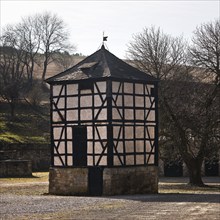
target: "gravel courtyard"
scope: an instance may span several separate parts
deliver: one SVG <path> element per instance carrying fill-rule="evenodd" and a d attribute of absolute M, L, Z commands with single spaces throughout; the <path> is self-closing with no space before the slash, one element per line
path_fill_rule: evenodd
<path fill-rule="evenodd" d="M 103 197 L 80 197 L 58 196 L 47 195 L 48 181 L 39 179 L 23 181 L 6 180 L 2 181 L 0 178 L 0 219 L 29 219 L 87 219 L 159 219 L 163 220 L 182 219 L 192 220 L 196 219 L 205 220 L 220 219 L 220 177 L 216 178 L 206 178 L 204 181 L 212 187 L 197 189 L 193 189 L 186 186 L 187 178 L 164 178 L 160 179 L 159 188 L 160 193 L 155 195 L 152 194 Z"/>

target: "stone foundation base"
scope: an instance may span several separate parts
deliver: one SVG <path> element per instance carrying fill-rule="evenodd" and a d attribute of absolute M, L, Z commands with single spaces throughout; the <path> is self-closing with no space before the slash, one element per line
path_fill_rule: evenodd
<path fill-rule="evenodd" d="M 50 168 L 49 175 L 49 193 L 57 195 L 88 195 L 92 196 L 111 195 L 135 194 L 158 193 L 158 168 L 155 166 L 151 166 L 145 167 L 140 166 L 136 167 L 119 167 L 109 168 L 97 167 L 75 168 Z"/>
<path fill-rule="evenodd" d="M 49 194 L 64 195 L 87 195 L 88 193 L 88 168 L 50 168 L 49 173 Z"/>

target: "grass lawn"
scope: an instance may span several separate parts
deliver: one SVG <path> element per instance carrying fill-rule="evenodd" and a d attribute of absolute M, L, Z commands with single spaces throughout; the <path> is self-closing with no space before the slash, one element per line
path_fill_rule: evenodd
<path fill-rule="evenodd" d="M 10 109 L 8 104 L 4 102 L 0 102 L 0 146 L 5 144 L 20 143 L 47 143 L 49 135 L 49 105 L 40 106 L 36 107 L 31 106 L 26 103 L 20 103 L 16 105 L 15 112 L 15 116 L 12 118 L 10 115 Z"/>
<path fill-rule="evenodd" d="M 32 175 L 32 177 L 16 178 L 0 178 L 0 185 L 3 184 L 9 184 L 13 185 L 14 184 L 34 183 L 38 182 L 36 183 L 42 182 L 40 183 L 48 182 L 49 174 L 49 172 L 33 172 Z"/>
<path fill-rule="evenodd" d="M 36 172 L 32 174 L 32 177 L 24 178 L 0 178 L 0 194 L 4 194 L 23 195 L 43 195 L 47 193 L 48 193 L 48 179 L 49 173 L 47 172 Z"/>
<path fill-rule="evenodd" d="M 200 187 L 192 186 L 184 182 L 174 182 L 170 181 L 172 182 L 165 182 L 167 183 L 161 182 L 159 182 L 159 193 L 171 193 L 180 194 L 178 193 L 187 194 L 201 194 L 212 193 L 216 194 L 220 193 L 220 181 L 219 183 L 213 182 L 215 183 L 204 183 L 207 185 L 204 187 Z M 218 178 L 220 177 L 215 177 Z M 213 178 L 212 176 L 211 178 Z"/>

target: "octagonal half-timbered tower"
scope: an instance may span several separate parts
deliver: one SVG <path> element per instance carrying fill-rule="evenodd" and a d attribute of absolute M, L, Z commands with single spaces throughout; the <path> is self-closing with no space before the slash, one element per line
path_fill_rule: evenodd
<path fill-rule="evenodd" d="M 158 159 L 157 88 L 157 80 L 151 76 L 129 65 L 112 54 L 103 45 L 100 49 L 71 68 L 46 80 L 50 84 L 51 92 L 51 162 L 49 181 L 49 191 L 51 194 L 72 195 L 106 195 L 140 193 L 157 193 L 158 185 L 157 171 Z"/>

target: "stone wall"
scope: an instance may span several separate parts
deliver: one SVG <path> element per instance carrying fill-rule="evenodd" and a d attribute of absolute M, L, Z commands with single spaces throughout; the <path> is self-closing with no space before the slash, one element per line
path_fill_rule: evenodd
<path fill-rule="evenodd" d="M 88 185 L 88 168 L 50 168 L 49 173 L 49 192 L 50 194 L 63 195 L 88 195 L 89 190 Z"/>
<path fill-rule="evenodd" d="M 137 167 L 125 167 L 103 168 L 97 177 L 97 179 L 102 179 L 102 189 L 97 191 L 102 193 L 97 195 L 112 195 L 135 194 L 158 193 L 158 168 L 154 166 L 149 166 L 145 167 L 139 166 Z M 90 179 L 92 170 L 91 168 L 55 168 L 50 168 L 49 181 L 49 193 L 59 195 L 94 195 L 92 191 L 97 186 L 93 186 L 98 182 Z"/>
<path fill-rule="evenodd" d="M 27 177 L 32 175 L 32 170 L 31 161 L 25 160 L 4 160 L 0 161 L 0 177 Z"/>
<path fill-rule="evenodd" d="M 164 163 L 162 160 L 159 160 L 159 176 L 161 177 L 165 176 L 165 172 Z M 189 175 L 187 167 L 185 163 L 183 161 L 182 166 L 182 171 L 183 171 L 181 176 L 186 177 L 190 176 Z M 205 169 L 205 160 L 202 165 L 201 171 L 201 175 L 204 176 L 206 176 Z M 217 176 L 220 176 L 220 159 L 218 162 L 218 172 Z M 174 172 L 172 176 L 175 176 Z"/>
<path fill-rule="evenodd" d="M 137 194 L 154 193 L 158 193 L 158 168 L 154 166 L 148 166 L 146 167 L 138 166 L 136 167 L 126 167 L 118 168 L 120 167 L 110 168 L 105 168 L 103 172 L 103 195 L 110 195 L 131 194 Z"/>
<path fill-rule="evenodd" d="M 49 170 L 50 162 L 50 145 L 48 144 L 21 144 L 17 143 L 19 144 L 12 144 L 0 146 L 0 151 L 4 151 L 4 155 L 6 159 L 21 160 L 30 160 L 32 164 L 32 170 L 35 171 L 47 171 Z"/>

